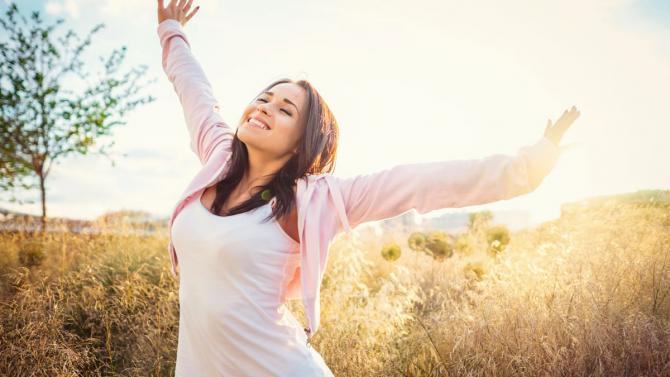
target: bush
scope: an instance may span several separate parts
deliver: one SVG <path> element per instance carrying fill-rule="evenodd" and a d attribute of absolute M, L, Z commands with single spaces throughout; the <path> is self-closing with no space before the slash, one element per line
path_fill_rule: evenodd
<path fill-rule="evenodd" d="M 474 250 L 475 241 L 470 233 L 466 232 L 458 236 L 455 242 L 454 246 L 454 250 L 460 254 L 467 255 L 471 254 Z"/>
<path fill-rule="evenodd" d="M 385 260 L 390 261 L 394 261 L 400 258 L 401 254 L 401 249 L 399 245 L 395 243 L 391 243 L 393 244 L 388 244 L 383 247 L 381 253 L 382 256 Z"/>
<path fill-rule="evenodd" d="M 19 250 L 18 255 L 20 263 L 26 267 L 30 267 L 40 265 L 46 256 L 42 242 L 35 240 L 25 240 L 22 244 Z"/>
<path fill-rule="evenodd" d="M 447 233 L 443 231 L 436 231 L 431 233 L 428 237 L 426 241 L 426 248 L 430 253 L 436 260 L 442 260 L 445 258 L 450 258 L 453 254 L 453 246 L 449 237 Z"/>
<path fill-rule="evenodd" d="M 483 276 L 485 275 L 485 271 L 484 266 L 480 263 L 467 263 L 463 269 L 465 277 L 469 279 L 473 279 L 479 281 L 483 280 Z"/>
<path fill-rule="evenodd" d="M 426 236 L 424 233 L 418 232 L 414 232 L 409 236 L 408 241 L 408 245 L 412 250 L 417 251 L 424 251 L 426 246 Z"/>
<path fill-rule="evenodd" d="M 494 255 L 499 255 L 505 248 L 509 244 L 510 238 L 510 233 L 507 227 L 503 225 L 497 225 L 489 227 L 486 231 L 486 235 L 487 243 L 489 248 L 488 251 Z"/>

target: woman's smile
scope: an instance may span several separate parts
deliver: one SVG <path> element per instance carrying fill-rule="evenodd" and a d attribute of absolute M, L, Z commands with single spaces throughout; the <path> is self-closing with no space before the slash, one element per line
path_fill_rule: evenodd
<path fill-rule="evenodd" d="M 256 128 L 264 130 L 269 130 L 269 128 L 255 119 L 253 118 L 251 118 L 245 123 L 252 128 Z"/>

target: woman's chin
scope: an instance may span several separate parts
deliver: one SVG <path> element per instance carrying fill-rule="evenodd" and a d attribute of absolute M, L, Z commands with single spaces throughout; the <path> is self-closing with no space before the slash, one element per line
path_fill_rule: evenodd
<path fill-rule="evenodd" d="M 251 147 L 255 149 L 263 149 L 262 144 L 261 140 L 263 135 L 260 135 L 252 130 L 248 130 L 240 129 L 238 132 L 238 139 L 248 147 Z"/>

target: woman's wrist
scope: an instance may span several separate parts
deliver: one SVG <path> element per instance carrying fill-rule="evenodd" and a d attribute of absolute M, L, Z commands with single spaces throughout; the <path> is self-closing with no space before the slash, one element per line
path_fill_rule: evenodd
<path fill-rule="evenodd" d="M 550 136 L 545 134 L 544 137 L 554 144 L 557 148 L 559 145 L 559 141 L 555 140 L 556 139 Z"/>
<path fill-rule="evenodd" d="M 166 18 L 162 20 L 161 20 L 158 25 L 160 26 L 162 24 L 166 23 L 175 22 L 182 26 L 180 22 L 179 24 L 179 21 L 173 18 Z"/>

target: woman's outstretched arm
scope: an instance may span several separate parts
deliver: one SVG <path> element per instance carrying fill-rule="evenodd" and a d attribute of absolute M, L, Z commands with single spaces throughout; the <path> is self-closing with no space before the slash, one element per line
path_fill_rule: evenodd
<path fill-rule="evenodd" d="M 185 119 L 190 138 L 190 147 L 198 157 L 201 163 L 205 164 L 214 151 L 222 147 L 229 152 L 235 131 L 220 117 L 218 101 L 212 95 L 212 88 L 200 65 L 191 52 L 190 44 L 182 28 L 198 12 L 199 6 L 194 8 L 189 14 L 192 4 L 192 0 L 171 0 L 168 5 L 164 6 L 163 0 L 158 0 L 158 33 L 162 50 L 162 66 L 168 78 L 172 83 L 182 106 Z"/>
<path fill-rule="evenodd" d="M 380 220 L 397 216 L 413 209 L 422 214 L 433 210 L 483 204 L 512 198 L 533 191 L 553 168 L 560 153 L 559 143 L 563 133 L 580 113 L 574 108 L 569 112 L 566 111 L 553 127 L 550 121 L 545 129 L 545 133 L 536 143 L 520 148 L 515 155 L 495 154 L 483 158 L 440 161 L 397 165 L 381 171 L 347 178 L 333 177 L 341 193 L 349 226 L 353 228 L 363 222 Z"/>

